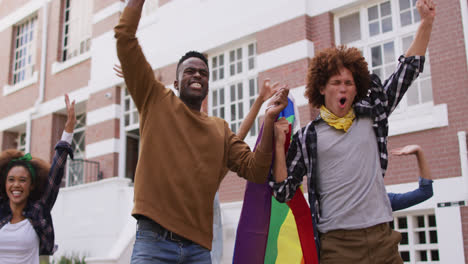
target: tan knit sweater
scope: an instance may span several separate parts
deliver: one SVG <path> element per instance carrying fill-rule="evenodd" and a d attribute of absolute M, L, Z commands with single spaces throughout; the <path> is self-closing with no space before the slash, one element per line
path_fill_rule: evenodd
<path fill-rule="evenodd" d="M 191 110 L 172 92 L 155 79 L 152 68 L 146 60 L 135 36 L 141 14 L 135 9 L 126 7 L 115 30 L 115 36 L 117 40 L 117 51 L 124 74 L 127 87 L 139 111 L 140 119 L 141 150 L 135 176 L 134 202 L 133 215 L 145 215 L 169 230 L 195 242 L 206 248 L 211 249 L 213 212 L 213 199 L 227 168 L 250 181 L 261 183 L 266 181 L 272 157 L 272 153 L 251 152 L 249 146 L 232 132 L 225 121 L 216 117 L 209 117 L 204 113 Z"/>

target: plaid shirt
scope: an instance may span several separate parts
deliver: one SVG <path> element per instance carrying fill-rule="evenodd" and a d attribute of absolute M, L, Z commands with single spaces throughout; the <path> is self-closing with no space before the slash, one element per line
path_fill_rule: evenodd
<path fill-rule="evenodd" d="M 55 147 L 56 152 L 54 156 L 53 161 L 43 193 L 40 199 L 33 201 L 29 200 L 23 212 L 23 214 L 31 223 L 39 238 L 40 243 L 39 248 L 39 255 L 52 255 L 55 251 L 57 247 L 54 244 L 54 233 L 53 224 L 50 212 L 56 200 L 62 179 L 64 174 L 64 170 L 68 155 L 73 158 L 73 152 L 70 144 L 64 141 L 59 141 Z M 9 204 L 9 200 L 0 198 L 0 229 L 12 219 L 12 213 Z"/>
<path fill-rule="evenodd" d="M 371 73 L 371 83 L 369 93 L 365 98 L 354 105 L 354 109 L 356 116 L 369 117 L 373 119 L 373 127 L 376 137 L 380 158 L 381 169 L 384 177 L 388 162 L 387 146 L 388 128 L 388 117 L 397 106 L 410 85 L 422 71 L 425 58 L 421 56 L 408 57 L 400 56 L 399 63 L 395 72 L 382 84 L 378 76 Z M 294 135 L 286 158 L 286 162 L 288 170 L 288 176 L 283 182 L 277 183 L 270 179 L 270 185 L 273 190 L 273 194 L 279 202 L 287 202 L 292 198 L 296 190 L 302 183 L 303 176 L 307 174 L 308 184 L 308 194 L 314 229 L 314 237 L 317 248 L 317 252 L 320 252 L 320 242 L 317 227 L 320 212 L 319 195 L 316 188 L 317 172 L 317 134 L 315 129 L 315 125 L 322 120 L 319 114 L 316 119 L 312 121 Z"/>

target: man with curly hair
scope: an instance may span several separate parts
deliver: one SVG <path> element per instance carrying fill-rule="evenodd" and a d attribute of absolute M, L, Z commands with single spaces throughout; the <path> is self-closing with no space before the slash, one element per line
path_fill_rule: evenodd
<path fill-rule="evenodd" d="M 274 169 L 274 180 L 270 181 L 276 199 L 281 202 L 289 201 L 302 182 L 303 176 L 307 176 L 309 200 L 314 228 L 314 236 L 321 263 L 403 263 L 397 250 L 401 235 L 390 228 L 388 222 L 393 221 L 391 204 L 387 195 L 383 179 L 388 160 L 387 154 L 388 117 L 396 107 L 412 82 L 423 70 L 424 58 L 430 37 L 435 14 L 435 6 L 432 0 L 418 0 L 416 5 L 421 17 L 421 21 L 412 44 L 404 56 L 400 57 L 396 71 L 382 84 L 378 76 L 368 72 L 368 65 L 357 48 L 335 47 L 321 52 L 314 57 L 309 68 L 305 95 L 313 106 L 320 108 L 320 115 L 314 120 L 295 134 L 286 158 L 281 150 L 285 138 L 284 119 L 275 127 L 276 155 Z"/>

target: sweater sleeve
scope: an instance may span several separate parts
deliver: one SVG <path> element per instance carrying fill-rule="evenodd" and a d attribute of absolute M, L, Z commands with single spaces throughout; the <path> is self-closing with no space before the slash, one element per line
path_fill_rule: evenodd
<path fill-rule="evenodd" d="M 227 123 L 225 123 L 225 131 L 228 141 L 228 155 L 227 159 L 228 163 L 227 166 L 231 171 L 235 172 L 240 176 L 252 182 L 262 184 L 266 182 L 267 180 L 271 165 L 272 159 L 272 153 L 267 153 L 257 150 L 254 152 L 251 151 L 249 146 L 229 129 Z"/>
<path fill-rule="evenodd" d="M 114 29 L 116 41 L 117 54 L 120 61 L 126 85 L 139 112 L 142 113 L 151 97 L 156 100 L 169 92 L 169 89 L 164 88 L 163 84 L 156 80 L 151 66 L 146 59 L 136 37 L 136 33 L 141 15 L 136 8 L 126 7 L 121 16 L 118 24 Z"/>

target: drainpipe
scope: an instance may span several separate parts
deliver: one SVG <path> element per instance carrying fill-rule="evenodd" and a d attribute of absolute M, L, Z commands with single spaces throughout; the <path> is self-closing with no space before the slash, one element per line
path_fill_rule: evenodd
<path fill-rule="evenodd" d="M 119 149 L 120 147 L 119 154 L 118 176 L 118 178 L 122 179 L 125 178 L 126 162 L 126 133 L 124 121 L 125 120 L 124 115 L 124 104 L 125 88 L 121 86 L 120 91 L 121 89 L 121 94 L 120 99 L 121 97 L 120 108 L 120 120 L 119 124 L 120 128 L 120 132 L 119 137 L 120 137 L 119 144 L 120 144 Z"/>
<path fill-rule="evenodd" d="M 459 147 L 461 166 L 461 172 L 463 180 L 465 184 L 465 188 L 466 190 L 465 195 L 468 196 L 468 160 L 467 147 L 466 132 L 464 131 L 460 131 L 456 134 L 458 135 Z"/>
<path fill-rule="evenodd" d="M 26 152 L 30 152 L 31 137 L 32 127 L 32 116 L 39 110 L 39 105 L 43 102 L 44 98 L 45 84 L 46 73 L 47 61 L 47 54 L 48 32 L 48 4 L 49 0 L 44 0 L 43 8 L 42 39 L 41 59 L 41 63 L 39 81 L 39 95 L 37 99 L 34 104 L 33 108 L 29 114 L 26 124 Z"/>

